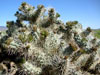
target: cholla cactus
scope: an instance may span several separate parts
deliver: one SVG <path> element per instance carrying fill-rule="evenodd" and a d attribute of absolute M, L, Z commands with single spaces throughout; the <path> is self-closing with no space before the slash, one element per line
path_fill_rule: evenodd
<path fill-rule="evenodd" d="M 66 25 L 60 20 L 57 19 L 61 16 L 52 8 L 51 7 L 48 11 L 48 14 L 44 14 L 47 9 L 42 5 L 38 5 L 36 10 L 34 9 L 36 8 L 30 5 L 25 2 L 23 2 L 19 8 L 19 11 L 16 12 L 15 15 L 17 18 L 18 19 L 14 22 L 15 21 L 7 21 L 7 30 L 3 32 L 0 32 L 0 75 L 91 75 L 91 74 L 95 75 L 99 75 L 100 73 L 100 40 L 94 37 L 94 36 L 91 29 L 89 28 L 88 28 L 85 30 L 82 29 L 82 25 L 77 21 L 70 21 L 66 23 Z M 29 24 L 25 24 L 25 21 L 29 22 L 27 23 Z"/>

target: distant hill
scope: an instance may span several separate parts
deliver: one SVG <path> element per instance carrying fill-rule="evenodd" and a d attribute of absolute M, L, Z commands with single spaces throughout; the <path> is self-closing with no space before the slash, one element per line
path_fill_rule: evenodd
<path fill-rule="evenodd" d="M 99 38 L 100 38 L 100 29 L 96 29 L 92 30 L 94 31 L 96 37 Z"/>
<path fill-rule="evenodd" d="M 2 26 L 0 26 L 0 31 L 3 31 L 7 29 L 6 27 Z"/>

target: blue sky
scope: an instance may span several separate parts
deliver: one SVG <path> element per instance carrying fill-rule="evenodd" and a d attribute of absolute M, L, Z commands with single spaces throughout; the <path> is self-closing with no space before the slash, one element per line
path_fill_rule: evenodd
<path fill-rule="evenodd" d="M 16 20 L 16 16 L 15 18 L 14 14 L 18 9 L 18 8 L 23 1 L 28 3 L 36 7 L 38 4 L 42 4 L 46 7 L 51 7 L 55 8 L 55 10 L 59 13 L 60 13 L 61 16 L 60 19 L 65 22 L 68 21 L 72 21 L 76 20 L 83 25 L 83 28 L 90 27 L 94 29 L 99 28 L 100 28 L 100 0 L 0 0 L 0 26 L 6 26 L 6 21 L 15 20 Z"/>

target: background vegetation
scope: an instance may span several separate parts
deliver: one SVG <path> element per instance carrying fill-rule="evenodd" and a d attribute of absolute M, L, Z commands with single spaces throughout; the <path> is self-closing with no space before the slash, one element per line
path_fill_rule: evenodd
<path fill-rule="evenodd" d="M 94 29 L 95 36 L 98 38 L 100 38 L 100 29 L 96 29 L 95 31 Z"/>

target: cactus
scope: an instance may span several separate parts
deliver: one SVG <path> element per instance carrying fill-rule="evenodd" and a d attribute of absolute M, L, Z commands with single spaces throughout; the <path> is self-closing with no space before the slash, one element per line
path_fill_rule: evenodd
<path fill-rule="evenodd" d="M 70 21 L 66 22 L 66 25 L 60 20 L 57 19 L 60 17 L 60 14 L 56 12 L 55 12 L 54 8 L 50 8 L 48 11 L 48 14 L 45 14 L 46 8 L 42 5 L 38 5 L 36 11 L 35 9 L 34 11 L 35 7 L 30 5 L 25 2 L 23 2 L 19 8 L 19 12 L 18 10 L 15 14 L 16 18 L 17 17 L 16 21 L 7 21 L 7 30 L 3 32 L 0 32 L 0 75 L 99 75 L 100 73 L 100 40 L 94 36 L 92 31 L 90 27 L 85 30 L 82 29 L 82 25 L 77 21 Z M 26 21 L 30 24 L 25 24 L 25 22 Z"/>

